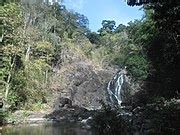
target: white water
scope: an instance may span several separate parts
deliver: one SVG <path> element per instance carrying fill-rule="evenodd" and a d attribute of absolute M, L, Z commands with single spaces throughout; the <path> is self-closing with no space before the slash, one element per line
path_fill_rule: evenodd
<path fill-rule="evenodd" d="M 113 104 L 117 104 L 121 106 L 121 105 L 123 98 L 125 89 L 126 88 L 122 86 L 126 85 L 127 80 L 125 79 L 127 78 L 126 75 L 126 71 L 127 70 L 123 69 L 117 73 L 113 78 L 111 81 L 109 81 L 107 88 L 107 90 L 109 102 Z"/>

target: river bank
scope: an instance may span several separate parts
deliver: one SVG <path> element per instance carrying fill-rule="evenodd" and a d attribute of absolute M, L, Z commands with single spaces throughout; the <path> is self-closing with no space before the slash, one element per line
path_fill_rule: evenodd
<path fill-rule="evenodd" d="M 82 107 L 74 106 L 68 107 L 67 105 L 63 107 L 58 110 L 51 111 L 45 110 L 47 111 L 33 112 L 29 111 L 29 112 L 20 111 L 20 110 L 13 113 L 13 117 L 17 119 L 12 119 L 8 119 L 7 124 L 13 125 L 9 128 L 17 127 L 32 126 L 40 126 L 46 124 L 54 125 L 59 125 L 59 129 L 63 125 L 74 125 L 78 126 L 78 129 L 89 130 L 94 130 L 100 133 L 107 134 L 111 134 L 115 135 L 120 133 L 121 135 L 138 134 L 136 135 L 144 134 L 142 135 L 156 134 L 171 135 L 169 134 L 177 135 L 179 134 L 180 116 L 180 101 L 175 99 L 170 101 L 147 104 L 144 106 L 138 106 L 134 108 L 129 107 L 129 113 L 124 113 L 126 106 L 124 109 L 108 107 L 107 105 L 98 110 L 88 110 Z"/>
<path fill-rule="evenodd" d="M 14 126 L 27 125 L 41 124 L 48 123 L 77 123 L 83 127 L 81 128 L 90 128 L 89 124 L 87 124 L 88 122 L 92 120 L 92 118 L 95 114 L 98 111 L 96 110 L 88 110 L 85 108 L 77 106 L 69 106 L 71 107 L 64 106 L 66 107 L 62 107 L 58 110 L 50 110 L 36 111 L 18 110 L 9 115 L 3 122 L 3 125 L 16 125 Z"/>

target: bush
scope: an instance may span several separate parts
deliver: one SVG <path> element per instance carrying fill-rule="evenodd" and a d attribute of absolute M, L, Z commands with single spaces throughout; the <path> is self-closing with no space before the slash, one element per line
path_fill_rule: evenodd
<path fill-rule="evenodd" d="M 135 55 L 131 56 L 131 57 L 127 59 L 126 64 L 127 67 L 129 72 L 131 75 L 135 80 L 143 80 L 147 78 L 148 72 L 148 63 L 146 59 L 141 55 Z"/>

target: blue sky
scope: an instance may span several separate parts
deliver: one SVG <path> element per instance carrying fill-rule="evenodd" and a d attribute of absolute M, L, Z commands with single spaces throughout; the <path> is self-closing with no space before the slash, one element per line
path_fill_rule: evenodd
<path fill-rule="evenodd" d="M 96 31 L 101 28 L 101 24 L 102 20 L 113 20 L 116 22 L 116 26 L 117 25 L 121 23 L 126 25 L 129 21 L 133 21 L 135 19 L 140 19 L 143 15 L 143 11 L 138 9 L 141 7 L 135 7 L 137 6 L 132 7 L 128 6 L 125 1 L 126 0 L 64 0 L 64 4 L 66 5 L 67 9 L 75 11 L 79 13 L 83 14 L 88 17 L 89 21 L 89 27 L 92 31 Z"/>

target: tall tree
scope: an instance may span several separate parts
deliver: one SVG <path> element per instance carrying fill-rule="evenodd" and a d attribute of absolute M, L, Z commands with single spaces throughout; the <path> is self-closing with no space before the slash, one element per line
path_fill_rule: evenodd
<path fill-rule="evenodd" d="M 1 76 L 5 91 L 5 99 L 7 100 L 8 95 L 9 93 L 11 82 L 11 80 L 14 74 L 14 70 L 17 65 L 15 63 L 21 59 L 17 59 L 21 56 L 21 50 L 19 42 L 16 36 L 16 29 L 20 26 L 22 22 L 22 18 L 21 13 L 20 6 L 14 3 L 6 3 L 0 10 L 0 11 L 2 14 L 3 21 L 2 19 L 4 29 L 3 34 L 4 32 L 4 37 L 1 44 L 2 54 L 2 61 L 3 61 L 2 65 L 3 65 L 0 72 L 1 72 Z"/>
<path fill-rule="evenodd" d="M 104 35 L 106 33 L 112 33 L 115 29 L 115 25 L 116 25 L 115 21 L 111 20 L 103 20 L 102 23 L 102 28 L 99 30 L 97 31 L 102 35 Z"/>
<path fill-rule="evenodd" d="M 153 10 L 153 13 L 151 17 L 154 22 L 155 26 L 157 30 L 153 37 L 150 41 L 146 47 L 147 55 L 150 61 L 151 65 L 151 71 L 149 75 L 148 76 L 147 80 L 152 82 L 151 84 L 147 84 L 147 88 L 149 92 L 150 95 L 157 96 L 163 96 L 168 98 L 176 96 L 180 93 L 180 85 L 178 81 L 180 77 L 179 71 L 180 67 L 180 37 L 179 39 L 180 31 L 179 17 L 180 11 L 180 1 L 178 0 L 168 0 L 164 1 L 160 0 L 153 0 L 151 1 L 147 1 L 149 4 L 145 6 L 147 8 Z M 138 5 L 134 3 L 133 3 L 132 5 Z M 156 86 L 152 87 L 152 84 Z"/>

